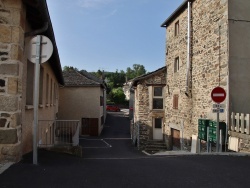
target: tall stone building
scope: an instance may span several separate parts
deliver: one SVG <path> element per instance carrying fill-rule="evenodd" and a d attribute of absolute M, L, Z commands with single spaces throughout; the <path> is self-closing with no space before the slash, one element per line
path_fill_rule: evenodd
<path fill-rule="evenodd" d="M 241 149 L 248 149 L 249 137 L 249 133 L 234 133 L 231 130 L 231 113 L 250 113 L 250 107 L 249 103 L 250 99 L 250 73 L 249 75 L 250 65 L 250 1 L 242 0 L 185 0 L 164 22 L 161 26 L 166 28 L 166 57 L 167 75 L 166 106 L 165 111 L 166 115 L 165 120 L 166 125 L 167 145 L 170 148 L 183 142 L 183 145 L 189 145 L 191 136 L 198 133 L 198 118 L 216 120 L 215 114 L 211 112 L 213 103 L 211 96 L 212 89 L 219 86 L 226 90 L 227 96 L 223 104 L 225 104 L 225 112 L 220 115 L 220 120 L 226 122 L 230 135 L 239 138 L 241 143 Z"/>
<path fill-rule="evenodd" d="M 40 74 L 39 113 L 39 120 L 46 119 L 52 120 L 56 118 L 56 114 L 58 111 L 58 85 L 63 83 L 63 77 L 58 53 L 56 45 L 52 26 L 48 11 L 47 5 L 45 0 L 0 0 L 0 160 L 7 160 L 18 161 L 23 154 L 32 150 L 32 138 L 33 116 L 33 90 L 34 68 L 34 64 L 27 60 L 25 53 L 26 46 L 30 38 L 38 34 L 47 36 L 52 42 L 54 50 L 51 58 L 46 62 L 41 65 Z"/>

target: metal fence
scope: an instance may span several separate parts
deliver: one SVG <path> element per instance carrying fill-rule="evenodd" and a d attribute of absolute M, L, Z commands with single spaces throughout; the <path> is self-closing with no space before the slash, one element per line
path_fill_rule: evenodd
<path fill-rule="evenodd" d="M 77 146 L 79 143 L 79 130 L 80 126 L 79 121 L 75 120 L 39 120 L 38 123 L 38 147 L 50 147 L 59 145 L 64 146 Z"/>

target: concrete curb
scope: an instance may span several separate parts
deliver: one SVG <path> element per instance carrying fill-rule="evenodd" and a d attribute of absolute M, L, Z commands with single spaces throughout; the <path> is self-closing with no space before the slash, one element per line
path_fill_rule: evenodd
<path fill-rule="evenodd" d="M 15 163 L 13 162 L 7 162 L 5 163 L 1 163 L 0 166 L 0 174 L 1 174 L 6 170 L 12 165 Z"/>
<path fill-rule="evenodd" d="M 150 154 L 143 150 L 142 152 L 146 154 L 146 155 L 153 156 L 182 156 L 199 155 L 213 155 L 230 156 L 240 156 L 238 157 L 246 156 L 250 156 L 250 153 L 246 153 L 240 152 L 239 153 L 233 152 L 213 152 L 209 153 L 205 152 L 199 153 L 193 153 L 186 151 L 164 151 L 153 154 Z"/>

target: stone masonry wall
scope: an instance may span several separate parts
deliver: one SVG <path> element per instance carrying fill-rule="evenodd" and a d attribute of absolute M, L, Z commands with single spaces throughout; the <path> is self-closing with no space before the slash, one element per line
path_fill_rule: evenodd
<path fill-rule="evenodd" d="M 166 115 L 166 123 L 167 127 L 166 131 L 167 139 L 167 144 L 171 149 L 171 127 L 180 127 L 183 121 L 183 130 L 184 140 L 186 140 L 186 145 L 190 144 L 190 139 L 193 134 L 198 134 L 198 118 L 207 118 L 211 119 L 215 118 L 211 111 L 213 102 L 210 95 L 213 88 L 219 85 L 225 89 L 227 88 L 227 65 L 228 57 L 227 44 L 228 40 L 227 35 L 227 1 L 221 0 L 195 0 L 192 5 L 192 10 L 191 17 L 192 21 L 191 26 L 191 64 L 190 89 L 189 87 L 190 92 L 188 96 L 185 96 L 187 75 L 187 9 L 178 16 L 167 28 L 167 38 L 166 49 L 167 51 L 166 64 L 168 68 L 167 83 L 169 89 L 166 93 L 166 107 L 165 111 Z M 173 97 L 174 93 L 179 95 L 178 105 L 178 109 L 173 109 Z M 179 21 L 180 33 L 177 37 L 174 34 L 174 29 L 176 21 Z M 176 57 L 179 57 L 179 71 L 174 73 L 174 62 Z M 225 120 L 225 116 L 220 118 Z"/>
<path fill-rule="evenodd" d="M 9 160 L 16 161 L 20 159 L 21 141 L 21 115 L 22 85 L 22 77 L 24 46 L 24 36 L 25 14 L 25 10 L 21 0 L 0 0 L 0 69 L 0 160 Z"/>
<path fill-rule="evenodd" d="M 143 80 L 139 81 L 137 87 L 136 86 L 135 99 L 135 119 L 134 117 L 135 123 L 134 122 L 135 128 L 135 130 L 138 130 L 138 126 L 140 126 L 139 141 L 138 146 L 139 144 L 139 149 L 144 149 L 147 143 L 147 140 L 151 140 L 153 139 L 152 118 L 155 117 L 164 117 L 164 110 L 152 110 L 150 106 L 151 106 L 152 100 L 149 99 L 153 97 L 151 96 L 149 90 L 153 87 L 148 85 L 161 84 L 165 84 L 166 82 L 166 72 L 164 71 Z"/>

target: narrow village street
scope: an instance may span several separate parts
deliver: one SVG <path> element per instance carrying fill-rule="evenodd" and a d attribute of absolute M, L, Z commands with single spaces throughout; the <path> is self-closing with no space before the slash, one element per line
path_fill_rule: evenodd
<path fill-rule="evenodd" d="M 23 160 L 18 163 L 13 165 L 0 175 L 0 187 L 4 188 L 11 187 L 86 187 L 105 187 L 103 188 L 119 187 L 177 187 L 248 187 L 250 182 L 249 178 L 250 168 L 250 157 L 208 155 L 150 156 L 145 154 L 137 150 L 131 143 L 129 131 L 129 118 L 122 112 L 113 112 L 108 114 L 107 119 L 102 135 L 99 137 L 80 137 L 80 144 L 83 149 L 83 158 L 61 153 L 44 151 L 39 151 L 38 162 L 37 166 L 32 164 L 32 154 L 25 155 Z"/>

